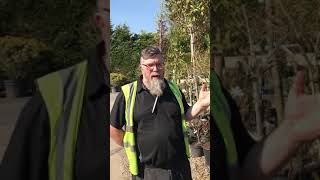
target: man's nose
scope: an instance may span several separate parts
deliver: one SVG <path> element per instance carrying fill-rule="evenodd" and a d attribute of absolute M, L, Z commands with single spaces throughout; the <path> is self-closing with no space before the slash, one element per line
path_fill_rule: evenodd
<path fill-rule="evenodd" d="M 157 71 L 155 72 L 159 71 L 158 65 L 154 65 L 153 70 L 153 71 Z"/>

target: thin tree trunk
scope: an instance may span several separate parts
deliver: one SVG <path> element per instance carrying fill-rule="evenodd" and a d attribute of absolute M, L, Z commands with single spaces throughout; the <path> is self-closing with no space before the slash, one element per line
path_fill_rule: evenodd
<path fill-rule="evenodd" d="M 264 135 L 263 130 L 263 122 L 261 110 L 261 99 L 259 95 L 259 85 L 258 80 L 261 79 L 260 74 L 257 70 L 258 68 L 256 56 L 254 51 L 254 47 L 252 37 L 251 35 L 249 23 L 245 7 L 246 6 L 242 5 L 242 11 L 246 24 L 247 33 L 250 49 L 250 55 L 249 60 L 253 65 L 252 69 L 254 69 L 253 74 L 254 72 L 254 77 L 255 77 L 252 83 L 252 85 L 254 101 L 255 110 L 256 124 L 257 139 L 259 140 L 263 138 Z"/>
<path fill-rule="evenodd" d="M 188 70 L 187 69 L 188 77 L 188 86 L 189 100 L 190 104 L 193 105 L 192 88 L 192 84 L 191 86 L 192 83 L 190 78 L 190 74 Z"/>
<path fill-rule="evenodd" d="M 191 25 L 190 32 L 190 37 L 191 53 L 191 58 L 192 66 L 192 70 L 194 85 L 196 99 L 198 99 L 198 88 L 197 77 L 196 70 L 195 53 L 195 49 L 194 44 L 195 46 L 195 41 L 194 34 L 192 26 Z"/>
<path fill-rule="evenodd" d="M 280 59 L 276 58 L 274 60 L 274 64 L 271 70 L 272 74 L 273 81 L 274 95 L 274 100 L 275 106 L 277 113 L 277 121 L 278 119 L 277 125 L 278 123 L 279 125 L 283 118 L 284 109 L 283 104 L 284 104 L 283 100 L 282 91 L 281 81 L 279 71 L 278 62 L 276 62 Z M 271 50 L 272 52 L 272 47 L 271 49 L 274 40 L 273 37 L 271 20 L 272 16 L 272 0 L 266 0 L 265 2 L 266 20 L 267 36 L 267 40 L 269 47 L 269 54 Z"/>

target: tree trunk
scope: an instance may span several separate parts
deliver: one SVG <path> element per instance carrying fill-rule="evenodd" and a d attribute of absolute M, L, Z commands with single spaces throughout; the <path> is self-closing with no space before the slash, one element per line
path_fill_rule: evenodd
<path fill-rule="evenodd" d="M 273 82 L 274 94 L 274 103 L 277 113 L 277 121 L 278 119 L 277 125 L 278 123 L 279 125 L 283 118 L 283 99 L 282 92 L 281 81 L 279 71 L 278 62 L 276 61 L 280 60 L 278 58 L 274 59 L 274 64 L 271 71 L 272 73 Z M 269 48 L 269 54 L 271 50 L 272 52 L 272 47 L 274 39 L 273 38 L 272 25 L 271 21 L 272 17 L 272 0 L 265 0 L 266 23 L 267 33 L 267 41 Z"/>
<path fill-rule="evenodd" d="M 281 80 L 278 68 L 279 68 L 277 63 L 272 69 L 272 77 L 274 81 L 273 80 L 274 94 L 274 100 L 275 106 L 277 113 L 277 120 L 278 120 L 277 124 L 280 124 L 284 117 L 284 107 L 283 96 L 282 91 Z"/>
<path fill-rule="evenodd" d="M 197 81 L 198 77 L 197 79 L 196 69 L 195 54 L 195 49 L 194 44 L 195 46 L 195 41 L 193 29 L 191 26 L 190 31 L 190 38 L 191 54 L 192 70 L 194 87 L 195 91 L 195 96 L 197 100 L 198 98 L 198 85 Z"/>
<path fill-rule="evenodd" d="M 190 104 L 193 105 L 193 101 L 192 88 L 192 84 L 191 86 L 192 83 L 190 78 L 190 74 L 188 70 L 187 69 L 188 77 L 188 84 L 187 82 L 188 86 L 189 100 Z"/>
<path fill-rule="evenodd" d="M 261 80 L 260 73 L 257 71 L 258 67 L 256 56 L 254 50 L 254 46 L 251 34 L 248 17 L 247 16 L 246 9 L 244 5 L 242 5 L 242 11 L 246 24 L 246 25 L 248 40 L 250 48 L 250 53 L 249 62 L 254 66 L 250 68 L 255 70 L 254 71 L 250 71 L 253 73 L 254 79 L 252 83 L 253 94 L 254 100 L 255 111 L 256 125 L 256 129 L 257 135 L 256 139 L 260 140 L 262 139 L 264 135 L 263 128 L 263 122 L 261 110 L 261 99 L 259 93 L 259 88 L 261 84 L 258 83 L 258 80 Z"/>
<path fill-rule="evenodd" d="M 263 121 L 261 113 L 261 102 L 260 97 L 258 91 L 259 93 L 259 86 L 257 82 L 258 81 L 253 81 L 252 85 L 253 87 L 253 93 L 255 109 L 256 125 L 257 135 L 256 139 L 261 140 L 264 136 L 263 125 Z"/>

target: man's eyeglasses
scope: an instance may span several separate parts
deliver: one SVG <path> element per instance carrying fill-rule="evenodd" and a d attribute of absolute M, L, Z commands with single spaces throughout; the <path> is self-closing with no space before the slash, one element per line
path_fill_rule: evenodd
<path fill-rule="evenodd" d="M 157 69 L 162 70 L 164 68 L 164 64 L 162 63 L 158 63 L 160 64 L 140 64 L 142 65 L 146 67 L 148 67 L 146 68 L 150 71 L 152 71 L 156 68 L 154 67 L 157 67 Z"/>

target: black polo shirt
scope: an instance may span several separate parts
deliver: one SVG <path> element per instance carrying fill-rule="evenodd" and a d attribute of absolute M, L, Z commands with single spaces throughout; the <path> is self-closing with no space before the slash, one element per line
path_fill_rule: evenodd
<path fill-rule="evenodd" d="M 142 77 L 140 77 L 137 84 L 137 93 L 135 102 L 133 115 L 135 139 L 137 146 L 137 152 L 140 158 L 140 163 L 148 167 L 165 168 L 176 168 L 178 164 L 186 160 L 187 160 L 182 129 L 182 122 L 180 108 L 178 103 L 174 95 L 170 90 L 167 80 L 166 83 L 166 87 L 163 94 L 158 99 L 156 107 L 153 114 L 152 111 L 156 97 L 150 94 L 150 93 L 144 86 L 142 82 Z M 117 129 L 121 129 L 126 124 L 125 115 L 125 100 L 122 90 L 116 98 L 111 114 L 110 124 Z M 189 106 L 186 101 L 184 95 L 182 101 L 184 106 L 185 112 L 188 110 Z"/>

